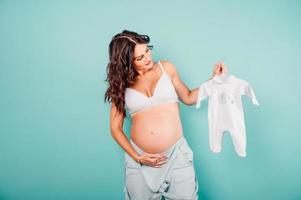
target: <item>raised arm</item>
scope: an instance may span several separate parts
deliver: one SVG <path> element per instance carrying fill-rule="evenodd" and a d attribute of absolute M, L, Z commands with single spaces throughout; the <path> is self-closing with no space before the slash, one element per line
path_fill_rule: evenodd
<path fill-rule="evenodd" d="M 180 99 L 183 103 L 187 105 L 191 105 L 196 104 L 198 94 L 199 90 L 199 87 L 197 87 L 193 89 L 189 89 L 181 79 L 176 69 L 176 68 L 171 62 L 167 61 L 163 61 L 163 65 L 165 66 L 167 71 L 170 73 L 173 84 Z M 214 75 L 218 75 L 222 73 L 227 70 L 224 64 L 222 63 L 218 63 L 214 65 L 213 72 L 210 78 L 211 79 Z"/>

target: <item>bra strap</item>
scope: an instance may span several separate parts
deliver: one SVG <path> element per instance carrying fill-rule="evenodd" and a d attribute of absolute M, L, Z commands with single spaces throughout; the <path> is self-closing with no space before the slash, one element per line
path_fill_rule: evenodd
<path fill-rule="evenodd" d="M 164 72 L 164 70 L 162 65 L 160 61 L 158 61 L 160 67 L 162 71 L 163 74 Z"/>

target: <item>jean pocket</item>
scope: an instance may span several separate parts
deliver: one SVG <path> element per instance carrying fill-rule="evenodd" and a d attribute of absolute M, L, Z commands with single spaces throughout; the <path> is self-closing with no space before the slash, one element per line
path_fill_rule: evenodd
<path fill-rule="evenodd" d="M 124 164 L 126 168 L 132 168 L 137 169 L 141 166 L 139 166 L 140 164 L 138 163 L 130 156 L 125 152 L 124 155 Z"/>
<path fill-rule="evenodd" d="M 183 145 L 181 149 L 181 151 L 183 154 L 186 160 L 191 163 L 193 162 L 193 152 L 189 146 L 188 144 L 184 145 Z"/>
<path fill-rule="evenodd" d="M 180 168 L 190 166 L 193 164 L 193 153 L 189 146 L 187 145 L 183 145 L 179 147 L 179 150 L 178 155 L 176 161 L 174 165 L 174 168 Z"/>

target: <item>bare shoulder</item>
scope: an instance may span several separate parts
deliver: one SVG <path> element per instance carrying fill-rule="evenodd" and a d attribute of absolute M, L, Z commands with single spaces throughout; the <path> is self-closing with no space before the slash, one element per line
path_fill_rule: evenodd
<path fill-rule="evenodd" d="M 171 61 L 165 60 L 163 60 L 159 62 L 163 63 L 162 64 L 164 69 L 168 74 L 169 76 L 173 78 L 175 76 L 177 76 L 177 71 L 175 66 Z"/>

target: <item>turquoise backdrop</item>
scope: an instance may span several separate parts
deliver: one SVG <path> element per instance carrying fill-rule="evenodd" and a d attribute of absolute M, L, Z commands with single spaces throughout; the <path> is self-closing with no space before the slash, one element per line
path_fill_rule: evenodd
<path fill-rule="evenodd" d="M 301 131 L 300 114 L 301 86 L 300 82 L 301 64 L 301 1 L 295 0 L 281 1 L 241 1 L 237 0 L 219 1 L 170 1 L 21 1 L 0 0 L 0 7 L 0 167 L 0 200 L 112 200 L 123 199 L 124 172 L 123 161 L 123 151 L 110 135 L 109 118 L 110 103 L 104 103 L 103 95 L 108 85 L 105 81 L 108 58 L 108 45 L 113 35 L 126 29 L 149 35 L 154 46 L 153 53 L 154 60 L 169 60 L 174 63 L 184 83 L 192 90 L 208 79 L 211 74 L 214 63 L 223 58 L 227 62 L 230 73 L 250 82 L 261 105 L 257 107 L 252 105 L 250 99 L 243 97 L 247 135 L 247 158 L 241 159 L 235 154 L 230 136 L 226 133 L 223 143 L 223 151 L 219 154 L 214 154 L 208 149 L 207 100 L 200 109 L 180 103 L 181 116 L 184 133 L 194 153 L 194 162 L 199 184 L 199 197 L 204 200 L 301 200 Z M 129 135 L 130 121 L 127 117 L 124 126 L 125 133 Z"/>

